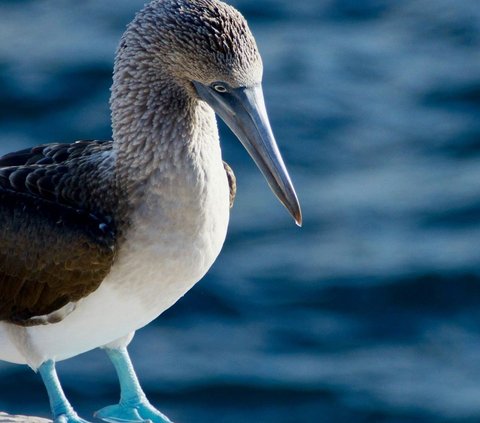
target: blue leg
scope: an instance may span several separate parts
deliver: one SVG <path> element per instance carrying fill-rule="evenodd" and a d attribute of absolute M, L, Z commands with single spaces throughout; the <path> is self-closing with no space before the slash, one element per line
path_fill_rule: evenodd
<path fill-rule="evenodd" d="M 151 405 L 141 387 L 132 365 L 131 361 L 126 348 L 105 348 L 105 349 L 116 370 L 119 379 L 121 392 L 119 404 L 105 407 L 94 414 L 98 418 L 110 423 L 131 422 L 172 423 L 169 419 L 159 411 Z"/>
<path fill-rule="evenodd" d="M 43 363 L 38 370 L 46 387 L 49 398 L 51 409 L 54 419 L 54 423 L 90 423 L 79 417 L 67 399 L 63 391 L 56 372 L 54 361 L 50 360 Z"/>

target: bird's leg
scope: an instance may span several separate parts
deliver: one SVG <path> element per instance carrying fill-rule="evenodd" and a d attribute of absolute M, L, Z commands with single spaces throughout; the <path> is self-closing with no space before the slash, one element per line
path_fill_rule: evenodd
<path fill-rule="evenodd" d="M 150 404 L 140 385 L 132 364 L 126 347 L 118 348 L 104 348 L 115 368 L 119 379 L 121 392 L 120 397 L 120 402 L 116 405 L 106 407 L 95 413 L 95 417 L 111 423 L 124 422 L 141 422 L 164 423 L 172 423 L 169 419 Z"/>
<path fill-rule="evenodd" d="M 90 423 L 79 417 L 67 399 L 63 391 L 56 372 L 54 361 L 48 360 L 41 365 L 38 370 L 46 387 L 54 419 L 54 423 Z"/>

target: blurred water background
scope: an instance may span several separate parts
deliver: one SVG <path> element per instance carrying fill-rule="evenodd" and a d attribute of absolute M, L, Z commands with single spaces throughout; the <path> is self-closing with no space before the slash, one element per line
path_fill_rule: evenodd
<path fill-rule="evenodd" d="M 153 402 L 178 423 L 219 422 L 223 423 L 410 422 L 435 423 L 480 422 L 480 2 L 473 0 L 231 0 L 249 20 L 265 62 L 264 86 L 271 122 L 303 204 L 305 224 L 300 231 L 270 193 L 265 182 L 235 138 L 222 126 L 224 156 L 236 172 L 239 188 L 225 249 L 207 277 L 173 308 L 137 334 L 130 349 L 144 387 Z M 144 0 L 0 0 L 0 154 L 45 142 L 110 137 L 108 101 L 114 50 L 124 28 Z M 59 364 L 59 373 L 69 397 L 84 418 L 118 398 L 115 373 L 103 353 L 98 350 Z M 49 416 L 47 397 L 38 376 L 25 367 L 1 363 L 0 368 L 0 410 Z"/>

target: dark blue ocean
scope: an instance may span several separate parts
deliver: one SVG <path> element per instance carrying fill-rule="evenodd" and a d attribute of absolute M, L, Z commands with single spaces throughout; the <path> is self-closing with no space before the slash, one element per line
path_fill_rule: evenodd
<path fill-rule="evenodd" d="M 248 19 L 265 61 L 264 89 L 271 122 L 304 208 L 304 227 L 299 230 L 269 190 L 259 171 L 227 128 L 222 125 L 223 153 L 237 175 L 238 191 L 228 237 L 221 256 L 205 278 L 192 291 L 152 324 L 138 332 L 130 348 L 141 381 L 152 402 L 178 423 L 454 423 L 480 422 L 480 2 L 476 0 L 231 0 Z M 0 154 L 45 142 L 110 138 L 108 101 L 114 51 L 125 26 L 144 0 L 0 0 Z M 93 411 L 117 400 L 118 392 L 114 370 L 102 352 L 94 351 L 59 364 L 59 374 L 69 398 L 84 418 L 91 418 Z M 0 410 L 49 416 L 48 400 L 39 377 L 26 367 L 0 363 Z"/>

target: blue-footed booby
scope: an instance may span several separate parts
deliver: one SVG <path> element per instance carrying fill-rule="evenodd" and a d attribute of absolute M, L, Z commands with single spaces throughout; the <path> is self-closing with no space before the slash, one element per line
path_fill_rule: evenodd
<path fill-rule="evenodd" d="M 70 144 L 47 144 L 8 154 L 0 158 L 0 360 L 28 365 L 41 375 L 47 390 L 55 423 L 88 423 L 79 417 L 64 395 L 55 370 L 55 363 L 98 347 L 106 351 L 116 369 L 120 384 L 120 402 L 97 411 L 96 416 L 107 422 L 144 422 L 165 423 L 171 421 L 150 404 L 140 386 L 127 351 L 134 332 L 150 322 L 171 306 L 204 276 L 220 252 L 226 236 L 230 207 L 235 195 L 235 179 L 232 171 L 222 159 L 215 113 L 230 127 L 260 169 L 273 191 L 300 226 L 302 218 L 298 200 L 271 130 L 262 93 L 262 63 L 254 38 L 241 14 L 234 8 L 216 0 L 155 0 L 145 6 L 128 26 L 117 49 L 111 94 L 113 141 L 80 141 Z"/>

